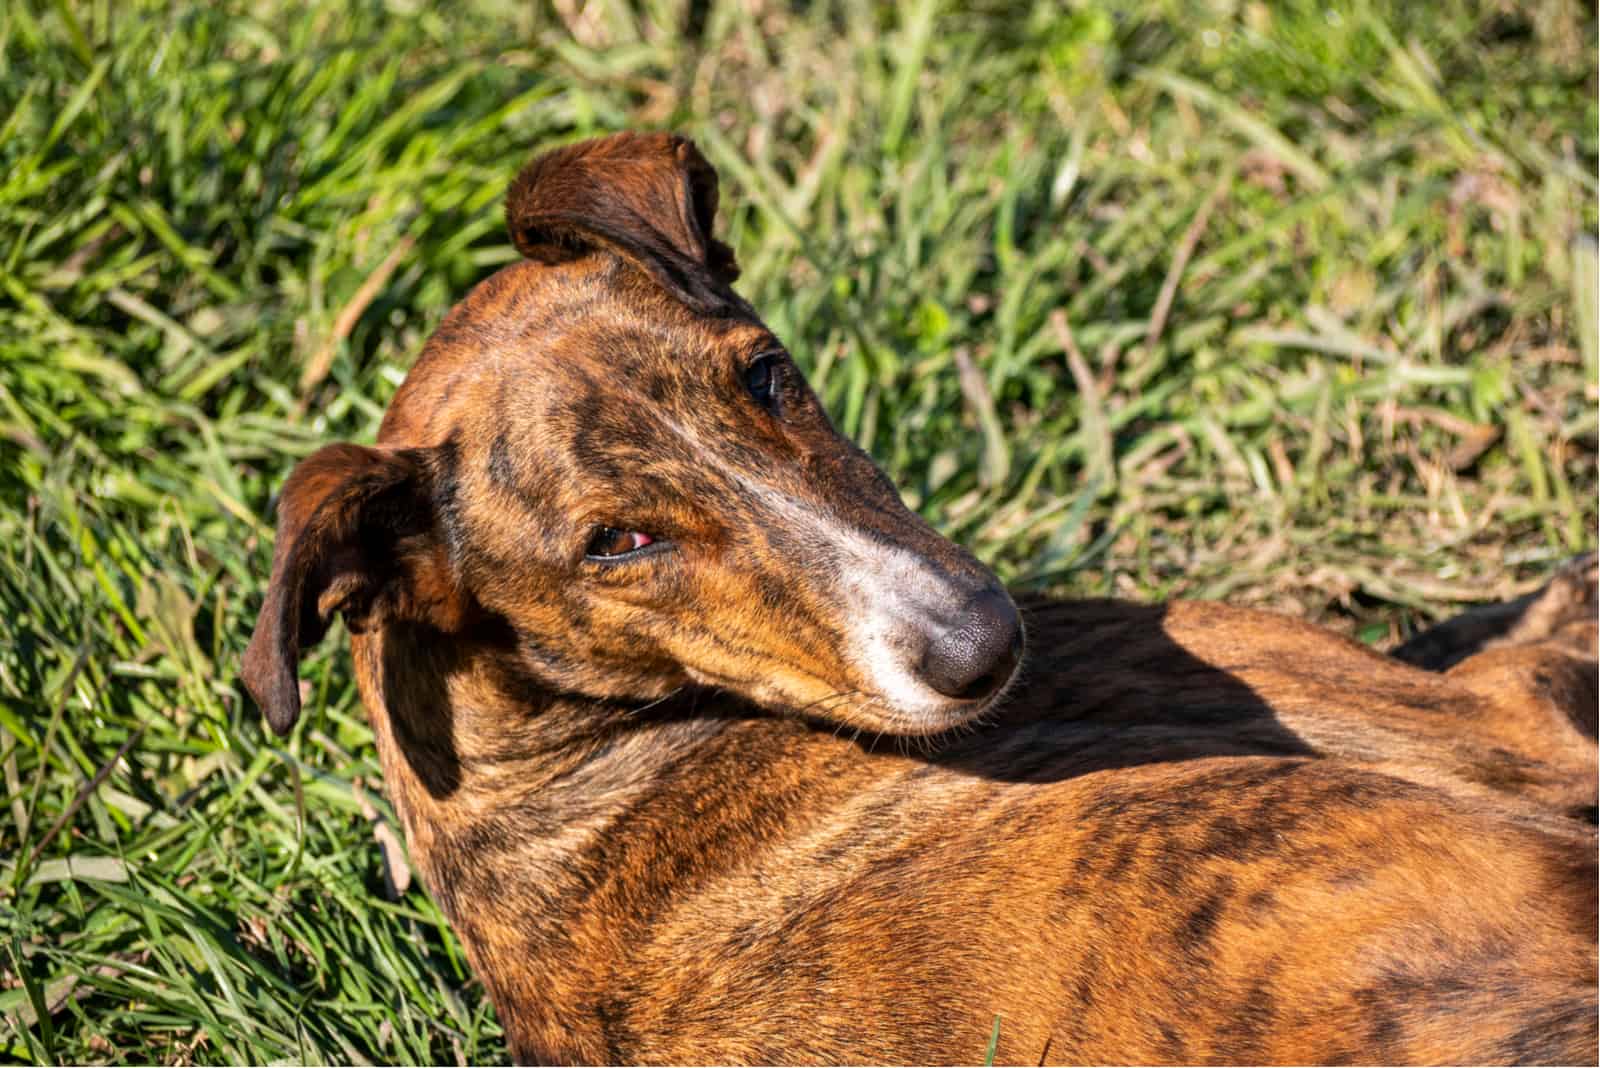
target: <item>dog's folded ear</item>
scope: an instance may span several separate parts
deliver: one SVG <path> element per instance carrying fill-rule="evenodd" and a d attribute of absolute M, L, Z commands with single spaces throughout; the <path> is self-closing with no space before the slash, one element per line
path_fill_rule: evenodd
<path fill-rule="evenodd" d="M 738 302 L 730 287 L 739 274 L 732 251 L 712 235 L 718 200 L 718 177 L 691 141 L 678 135 L 625 133 L 566 146 L 533 159 L 520 173 L 507 193 L 506 216 L 512 242 L 528 258 L 550 264 L 602 247 L 626 258 L 691 308 L 706 314 L 724 314 Z"/>
<path fill-rule="evenodd" d="M 341 612 L 353 633 L 393 618 L 414 618 L 449 630 L 460 622 L 463 598 L 435 531 L 434 483 L 440 459 L 435 450 L 370 448 L 336 443 L 323 448 L 298 464 L 282 490 L 271 578 L 253 636 L 243 656 L 241 677 L 277 734 L 287 734 L 301 710 L 297 664 L 302 651 L 322 637 L 336 612 Z"/>

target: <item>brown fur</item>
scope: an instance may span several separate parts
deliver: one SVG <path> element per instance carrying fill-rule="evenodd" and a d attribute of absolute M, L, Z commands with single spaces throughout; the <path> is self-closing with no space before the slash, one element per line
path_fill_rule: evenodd
<path fill-rule="evenodd" d="M 535 161 L 513 187 L 507 220 L 528 260 L 484 281 L 445 319 L 395 400 L 374 448 L 331 445 L 300 465 L 283 490 L 272 581 L 244 673 L 275 730 L 289 731 L 299 712 L 295 659 L 342 611 L 382 762 L 415 862 L 464 943 L 520 1060 L 612 1062 L 975 1062 L 1000 1014 L 1000 1062 L 1596 1062 L 1596 845 L 1595 650 L 1592 563 L 1487 622 L 1443 628 L 1388 657 L 1304 622 L 1213 603 L 1024 602 L 1028 656 L 1006 695 L 910 710 L 877 692 L 849 600 L 863 560 L 889 558 L 910 577 L 966 592 L 995 590 L 990 572 L 907 510 L 867 457 L 835 432 L 779 344 L 731 289 L 733 256 L 711 236 L 717 179 L 690 143 L 667 135 L 632 135 L 570 147 Z M 594 562 L 583 551 L 597 525 L 650 532 L 658 545 L 628 562 Z M 754 405 L 741 375 L 760 353 L 779 353 L 781 382 L 773 411 Z"/>

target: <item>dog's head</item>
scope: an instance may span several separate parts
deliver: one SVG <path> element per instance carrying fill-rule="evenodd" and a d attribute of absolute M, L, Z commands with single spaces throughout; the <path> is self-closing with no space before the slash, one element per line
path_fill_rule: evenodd
<path fill-rule="evenodd" d="M 651 700 L 690 682 L 724 688 L 763 706 L 893 733 L 936 733 L 975 717 L 1012 677 L 1023 641 L 1017 611 L 991 572 L 913 515 L 869 457 L 836 431 L 786 351 L 730 286 L 738 272 L 731 251 L 712 236 L 718 178 L 691 143 L 671 135 L 622 135 L 563 148 L 533 161 L 513 184 L 506 211 L 512 239 L 528 259 L 486 280 L 444 320 L 387 412 L 376 448 L 332 444 L 300 463 L 282 490 L 272 580 L 244 665 L 244 679 L 277 731 L 288 731 L 299 712 L 296 659 L 340 611 L 354 632 L 409 619 L 448 635 L 487 617 L 499 621 L 524 669 L 550 690 L 632 701 Z"/>

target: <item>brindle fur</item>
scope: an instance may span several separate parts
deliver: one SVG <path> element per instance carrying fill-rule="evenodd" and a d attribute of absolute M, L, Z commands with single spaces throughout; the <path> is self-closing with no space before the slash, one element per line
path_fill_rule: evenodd
<path fill-rule="evenodd" d="M 983 566 L 914 517 L 866 456 L 836 433 L 798 374 L 787 368 L 779 416 L 752 405 L 740 375 L 753 354 L 782 348 L 733 290 L 733 256 L 710 235 L 717 179 L 690 143 L 667 135 L 629 135 L 562 149 L 533 163 L 514 187 L 507 219 L 526 260 L 485 280 L 446 318 L 388 411 L 375 448 L 333 444 L 300 464 L 283 490 L 272 580 L 244 677 L 280 733 L 299 715 L 296 658 L 343 611 L 382 763 L 415 863 L 466 946 L 520 1060 L 571 1062 L 974 1062 L 1000 1014 L 999 1060 L 1037 1062 L 1596 1062 L 1596 635 L 1592 557 L 1534 597 L 1423 636 L 1390 658 L 1305 622 L 1215 603 L 1023 602 L 1029 654 L 1006 697 L 979 707 L 913 715 L 874 692 L 850 626 L 852 569 L 878 549 L 962 590 L 994 582 Z M 584 560 L 588 532 L 601 523 L 656 533 L 665 550 L 616 567 Z M 848 549 L 811 525 L 818 515 L 851 532 Z"/>

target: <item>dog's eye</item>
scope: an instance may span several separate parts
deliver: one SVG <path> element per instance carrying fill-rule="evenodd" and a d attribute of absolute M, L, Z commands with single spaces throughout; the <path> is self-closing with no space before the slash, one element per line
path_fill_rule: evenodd
<path fill-rule="evenodd" d="M 633 552 L 653 543 L 654 539 L 650 535 L 635 531 L 629 531 L 608 527 L 601 527 L 594 535 L 586 549 L 586 557 L 593 559 L 602 559 L 613 558 Z"/>
<path fill-rule="evenodd" d="M 762 407 L 773 410 L 776 406 L 781 373 L 781 367 L 776 354 L 767 354 L 759 357 L 747 367 L 744 378 L 747 390 Z"/>

